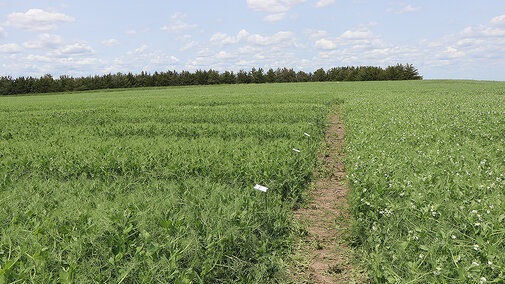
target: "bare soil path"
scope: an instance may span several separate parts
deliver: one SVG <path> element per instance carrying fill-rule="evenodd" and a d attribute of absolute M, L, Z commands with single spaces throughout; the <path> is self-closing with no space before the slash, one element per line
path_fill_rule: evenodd
<path fill-rule="evenodd" d="M 350 189 L 345 181 L 344 156 L 344 143 L 345 131 L 342 119 L 340 106 L 336 106 L 332 111 L 329 120 L 329 126 L 325 139 L 325 148 L 319 159 L 321 166 L 315 174 L 317 179 L 310 185 L 311 191 L 311 199 L 306 206 L 297 210 L 295 216 L 306 231 L 306 235 L 299 243 L 293 256 L 294 264 L 289 271 L 295 283 L 354 283 L 365 282 L 365 277 L 354 269 L 353 264 L 354 260 L 353 253 L 348 247 L 344 239 L 349 232 L 350 218 L 347 195 Z"/>

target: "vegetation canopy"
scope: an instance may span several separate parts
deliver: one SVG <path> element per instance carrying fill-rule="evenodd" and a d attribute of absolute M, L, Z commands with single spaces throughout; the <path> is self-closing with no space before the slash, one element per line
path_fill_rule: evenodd
<path fill-rule="evenodd" d="M 21 77 L 14 79 L 10 77 L 0 77 L 0 95 L 57 92 L 64 92 L 90 90 L 122 88 L 166 86 L 207 85 L 220 84 L 272 83 L 299 82 L 344 81 L 367 81 L 390 80 L 417 80 L 422 78 L 412 64 L 398 64 L 385 68 L 369 66 L 353 67 L 338 67 L 325 70 L 321 68 L 312 73 L 301 71 L 296 72 L 292 69 L 285 68 L 265 71 L 261 68 L 253 68 L 248 72 L 241 70 L 236 73 L 232 71 L 219 72 L 215 70 L 198 70 L 192 73 L 187 71 L 177 72 L 178 71 L 157 72 L 150 74 L 143 72 L 139 74 L 124 74 L 120 73 L 76 78 L 64 76 L 54 79 L 49 73 L 41 78 Z"/>

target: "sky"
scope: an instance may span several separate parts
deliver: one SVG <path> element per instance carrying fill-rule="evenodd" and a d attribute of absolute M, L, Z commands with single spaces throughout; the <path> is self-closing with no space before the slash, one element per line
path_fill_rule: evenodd
<path fill-rule="evenodd" d="M 122 72 L 136 73 L 175 70 L 249 70 L 253 67 L 266 69 L 284 67 L 311 72 L 322 67 L 370 65 L 383 67 L 400 63 L 412 63 L 426 79 L 468 79 L 505 81 L 505 0 L 462 1 L 450 0 L 399 1 L 361 0 L 280 0 L 150 1 L 116 0 L 104 1 L 34 0 L 12 1 L 0 0 L 0 76 L 41 76 L 45 74 L 83 76 Z"/>

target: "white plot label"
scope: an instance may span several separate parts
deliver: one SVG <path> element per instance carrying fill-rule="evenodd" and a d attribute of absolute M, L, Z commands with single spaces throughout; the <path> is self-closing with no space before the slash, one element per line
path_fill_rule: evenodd
<path fill-rule="evenodd" d="M 310 134 L 306 133 L 303 134 L 306 135 L 308 137 L 310 137 Z"/>
<path fill-rule="evenodd" d="M 260 185 L 258 184 L 257 183 L 254 187 L 254 189 L 264 192 L 267 192 L 268 188 Z"/>
<path fill-rule="evenodd" d="M 300 153 L 300 150 L 293 148 L 292 150 L 296 152 Z"/>

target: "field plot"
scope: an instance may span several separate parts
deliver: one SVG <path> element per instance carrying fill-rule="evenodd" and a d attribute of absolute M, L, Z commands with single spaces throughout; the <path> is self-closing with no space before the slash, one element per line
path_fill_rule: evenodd
<path fill-rule="evenodd" d="M 307 140 L 303 133 L 310 132 L 314 149 L 324 130 L 323 122 L 331 106 L 337 103 L 334 84 L 279 84 L 261 85 L 172 88 L 0 98 L 0 282 L 19 280 L 46 283 L 51 281 L 148 283 L 155 282 L 265 282 L 277 275 L 282 263 L 282 255 L 288 252 L 291 233 L 290 209 L 312 174 L 315 158 L 307 150 Z M 270 236 L 265 236 L 265 212 L 263 195 L 252 188 L 257 182 L 269 187 Z M 293 146 L 302 150 L 299 161 L 293 150 Z"/>
<path fill-rule="evenodd" d="M 346 170 L 351 188 L 351 209 L 354 217 L 352 239 L 361 253 L 371 279 L 376 282 L 451 283 L 505 282 L 505 83 L 454 81 L 418 81 L 414 82 L 320 83 L 269 84 L 150 89 L 0 98 L 0 281 L 74 282 L 260 282 L 283 281 L 284 256 L 290 251 L 293 236 L 292 205 L 300 197 L 314 169 L 316 153 L 307 151 L 305 132 L 310 132 L 314 149 L 318 147 L 325 128 L 324 121 L 332 105 L 341 103 L 346 132 Z M 270 237 L 265 234 L 265 211 L 262 193 L 251 189 L 256 182 L 269 187 Z M 303 150 L 299 162 L 293 147 Z"/>
<path fill-rule="evenodd" d="M 352 206 L 356 220 L 354 233 L 364 252 L 363 259 L 368 263 L 371 277 L 378 282 L 414 282 L 421 283 L 488 282 L 503 283 L 505 279 L 505 84 L 492 82 L 447 81 L 426 81 L 422 82 L 339 84 L 339 91 L 344 94 L 344 117 L 347 133 L 347 164 L 346 169 L 352 188 Z"/>

